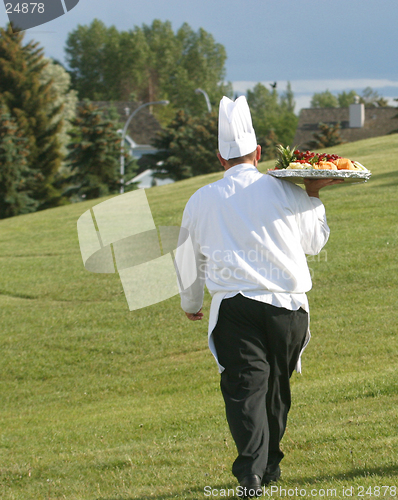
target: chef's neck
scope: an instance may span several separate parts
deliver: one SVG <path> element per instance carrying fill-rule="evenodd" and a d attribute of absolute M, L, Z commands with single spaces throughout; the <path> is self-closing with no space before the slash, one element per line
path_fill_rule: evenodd
<path fill-rule="evenodd" d="M 243 156 L 235 158 L 232 158 L 228 160 L 224 159 L 219 152 L 217 155 L 220 162 L 224 169 L 227 170 L 232 167 L 241 164 L 249 164 L 257 167 L 258 162 L 261 157 L 261 146 L 258 145 L 253 152 Z"/>

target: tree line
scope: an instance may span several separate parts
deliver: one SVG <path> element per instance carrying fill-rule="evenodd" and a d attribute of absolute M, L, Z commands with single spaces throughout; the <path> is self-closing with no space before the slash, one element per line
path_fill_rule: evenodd
<path fill-rule="evenodd" d="M 384 107 L 388 106 L 388 101 L 377 92 L 370 87 L 366 87 L 359 95 L 354 89 L 348 92 L 344 91 L 340 93 L 334 94 L 328 90 L 318 93 L 314 93 L 310 104 L 311 108 L 328 108 L 349 107 L 350 104 L 359 103 L 363 103 L 367 107 Z"/>
<path fill-rule="evenodd" d="M 195 32 L 186 22 L 175 32 L 169 22 L 155 21 L 150 25 L 137 26 L 128 31 L 119 31 L 95 19 L 90 25 L 78 27 L 68 35 L 65 48 L 67 67 L 56 61 L 44 57 L 43 49 L 35 42 L 23 43 L 24 33 L 14 33 L 10 24 L 0 30 L 0 219 L 77 201 L 118 193 L 122 181 L 119 171 L 122 119 L 113 107 L 97 108 L 92 101 L 124 101 L 149 102 L 167 99 L 171 104 L 154 108 L 153 112 L 163 127 L 154 143 L 158 153 L 142 158 L 140 165 L 128 158 L 124 182 L 145 168 L 152 167 L 159 177 L 166 176 L 176 180 L 220 170 L 217 158 L 217 109 L 220 98 L 224 95 L 234 98 L 231 85 L 225 82 L 226 49 L 202 28 Z M 291 145 L 297 124 L 294 97 L 290 84 L 280 92 L 275 83 L 268 87 L 258 83 L 247 95 L 258 140 L 263 150 L 263 159 L 273 158 L 277 144 Z M 209 113 L 205 100 L 194 92 L 199 87 L 210 96 L 213 111 Z M 313 98 L 313 106 L 323 106 L 330 97 L 327 91 Z M 367 100 L 381 98 L 368 92 Z"/>
<path fill-rule="evenodd" d="M 215 110 L 222 95 L 233 97 L 231 85 L 225 82 L 226 49 L 202 28 L 195 32 L 185 23 L 174 33 L 170 22 L 155 21 L 151 24 L 121 32 L 95 19 L 90 25 L 78 27 L 68 35 L 65 48 L 67 69 L 60 63 L 44 57 L 43 49 L 35 42 L 23 43 L 24 33 L 13 33 L 12 24 L 0 29 L 0 218 L 7 217 L 119 192 L 121 180 L 119 172 L 120 136 L 117 131 L 123 126 L 117 113 L 96 108 L 91 101 L 127 101 L 148 102 L 167 99 L 171 104 L 152 110 L 164 128 L 154 143 L 159 150 L 158 155 L 144 159 L 142 168 L 162 162 L 161 171 L 176 180 L 220 169 L 215 155 L 217 148 L 217 112 L 209 113 L 204 99 L 194 93 L 198 87 L 206 91 Z M 289 143 L 296 127 L 293 96 L 290 88 L 281 96 L 259 84 L 247 96 L 253 111 L 253 121 L 266 157 L 276 142 Z M 130 160 L 126 175 L 132 176 L 139 166 Z"/>
<path fill-rule="evenodd" d="M 215 104 L 226 93 L 230 93 L 230 86 L 224 84 L 226 53 L 225 48 L 214 40 L 213 36 L 201 28 L 196 33 L 186 22 L 175 33 L 169 21 L 163 22 L 157 19 L 149 26 L 145 24 L 128 31 L 119 31 L 113 26 L 108 28 L 100 21 L 95 19 L 89 26 L 80 26 L 68 35 L 65 48 L 66 58 L 72 80 L 72 87 L 77 90 L 80 97 L 96 101 L 128 101 L 151 102 L 161 100 L 170 100 L 170 106 L 154 111 L 166 114 L 165 121 L 181 109 L 197 114 L 205 110 L 205 103 L 198 99 L 194 92 L 197 87 L 204 89 Z"/>
<path fill-rule="evenodd" d="M 224 84 L 226 55 L 224 47 L 202 28 L 195 32 L 185 23 L 175 34 L 169 22 L 154 21 L 151 26 L 143 25 L 127 32 L 118 32 L 115 27 L 107 28 L 101 21 L 95 20 L 88 26 L 79 26 L 68 35 L 65 49 L 68 69 L 58 62 L 44 57 L 43 49 L 36 42 L 23 43 L 24 33 L 13 33 L 12 24 L 0 29 L 0 218 L 26 213 L 84 199 L 88 199 L 119 192 L 121 181 L 119 171 L 121 117 L 111 108 L 107 110 L 95 108 L 91 100 L 107 101 L 132 100 L 144 102 L 168 99 L 171 104 L 159 111 L 157 118 L 164 125 L 170 122 L 178 109 L 197 116 L 204 110 L 203 102 L 194 93 L 195 88 L 200 87 L 206 90 L 214 101 L 230 91 L 228 84 Z M 131 161 L 127 173 L 131 173 L 135 163 Z"/>

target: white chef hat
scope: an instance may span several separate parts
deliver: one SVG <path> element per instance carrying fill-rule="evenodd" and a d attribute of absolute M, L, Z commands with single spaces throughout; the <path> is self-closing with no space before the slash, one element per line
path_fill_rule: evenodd
<path fill-rule="evenodd" d="M 220 100 L 219 113 L 219 120 L 218 139 L 220 155 L 226 160 L 243 156 L 253 152 L 257 146 L 257 142 L 255 132 L 253 128 L 250 110 L 245 97 L 241 96 L 234 101 L 225 96 Z"/>

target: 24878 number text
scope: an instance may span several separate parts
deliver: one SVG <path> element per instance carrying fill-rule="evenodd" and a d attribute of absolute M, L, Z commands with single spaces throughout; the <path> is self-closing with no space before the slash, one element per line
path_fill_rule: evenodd
<path fill-rule="evenodd" d="M 44 13 L 44 3 L 17 3 L 14 7 L 12 3 L 7 3 L 6 6 L 6 10 L 7 14 L 10 14 L 14 12 L 25 14 L 30 13 L 34 13 L 37 6 L 37 12 L 41 14 L 42 13 Z"/>

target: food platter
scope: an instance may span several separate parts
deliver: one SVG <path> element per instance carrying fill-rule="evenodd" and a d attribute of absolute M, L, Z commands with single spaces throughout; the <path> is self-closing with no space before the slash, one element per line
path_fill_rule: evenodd
<path fill-rule="evenodd" d="M 363 183 L 369 180 L 371 176 L 371 172 L 359 162 L 342 157 L 336 154 L 326 153 L 318 153 L 307 150 L 306 152 L 287 146 L 277 145 L 277 161 L 274 169 L 267 172 L 277 178 L 286 180 L 298 184 L 303 184 L 305 179 L 333 179 L 342 180 L 346 183 Z"/>
<path fill-rule="evenodd" d="M 303 169 L 277 169 L 273 170 L 268 170 L 268 174 L 274 177 L 292 182 L 298 184 L 303 184 L 305 179 L 343 179 L 345 183 L 362 183 L 368 181 L 371 175 L 370 171 L 351 170 Z"/>

